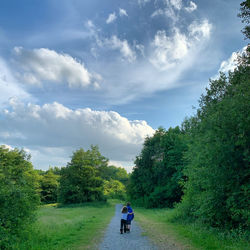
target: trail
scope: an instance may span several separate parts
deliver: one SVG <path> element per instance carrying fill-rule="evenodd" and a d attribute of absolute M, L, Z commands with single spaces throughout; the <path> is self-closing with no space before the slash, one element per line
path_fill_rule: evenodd
<path fill-rule="evenodd" d="M 124 234 L 120 234 L 120 220 L 122 204 L 117 204 L 116 207 L 115 215 L 112 219 L 109 225 L 102 241 L 98 249 L 101 250 L 117 250 L 122 249 L 122 250 L 126 249 L 145 250 L 158 250 L 160 249 L 156 246 L 152 244 L 146 236 L 143 236 L 143 232 L 141 228 L 139 226 L 134 220 L 132 221 L 131 232 L 129 233 Z M 171 248 L 165 248 L 168 249 L 173 249 Z"/>
<path fill-rule="evenodd" d="M 142 236 L 142 231 L 141 229 L 134 220 L 132 222 L 131 231 L 130 233 L 120 234 L 120 223 L 121 211 L 122 205 L 117 203 L 116 208 L 115 215 L 112 219 L 108 227 L 103 240 L 99 247 L 99 250 L 113 250 L 126 249 L 147 250 L 158 250 L 158 248 L 151 243 L 146 236 Z"/>

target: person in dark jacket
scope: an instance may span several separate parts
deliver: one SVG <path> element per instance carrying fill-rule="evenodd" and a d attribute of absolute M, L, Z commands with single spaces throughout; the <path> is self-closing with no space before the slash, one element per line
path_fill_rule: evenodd
<path fill-rule="evenodd" d="M 134 218 L 134 213 L 130 203 L 129 201 L 127 204 L 128 213 L 127 218 L 127 232 L 130 232 L 131 226 L 131 222 Z"/>

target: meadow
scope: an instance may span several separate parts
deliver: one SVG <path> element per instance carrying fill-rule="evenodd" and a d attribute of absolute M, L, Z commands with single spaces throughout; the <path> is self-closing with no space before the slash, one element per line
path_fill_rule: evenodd
<path fill-rule="evenodd" d="M 40 207 L 37 213 L 37 220 L 32 228 L 32 232 L 25 232 L 21 242 L 18 242 L 13 248 L 22 250 L 32 249 L 37 250 L 66 249 L 95 249 L 101 239 L 107 225 L 114 214 L 114 205 L 112 201 L 108 202 L 95 202 L 76 205 L 61 206 L 57 206 L 57 204 L 45 205 Z"/>
<path fill-rule="evenodd" d="M 139 207 L 135 208 L 136 220 L 144 230 L 144 234 L 150 238 L 157 244 L 164 249 L 164 244 L 167 242 L 174 247 L 178 247 L 182 249 L 223 250 L 229 249 L 234 250 L 245 250 L 250 249 L 250 245 L 246 234 L 242 232 L 229 232 L 221 231 L 217 229 L 213 229 L 197 222 L 193 223 L 187 223 L 180 221 L 177 223 L 175 219 L 176 211 L 175 209 L 147 209 Z"/>

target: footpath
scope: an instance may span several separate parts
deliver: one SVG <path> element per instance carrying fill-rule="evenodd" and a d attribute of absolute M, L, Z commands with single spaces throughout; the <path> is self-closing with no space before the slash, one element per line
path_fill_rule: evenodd
<path fill-rule="evenodd" d="M 146 236 L 143 236 L 143 232 L 139 225 L 133 220 L 132 222 L 131 231 L 130 233 L 120 234 L 120 224 L 121 210 L 122 206 L 121 204 L 117 204 L 116 206 L 115 215 L 112 219 L 105 233 L 103 240 L 100 245 L 98 249 L 101 250 L 118 250 L 122 249 L 122 250 L 126 249 L 137 250 L 158 250 L 163 249 L 158 247 L 151 242 Z M 176 250 L 176 248 L 166 246 L 166 247 L 163 248 L 167 250 Z"/>

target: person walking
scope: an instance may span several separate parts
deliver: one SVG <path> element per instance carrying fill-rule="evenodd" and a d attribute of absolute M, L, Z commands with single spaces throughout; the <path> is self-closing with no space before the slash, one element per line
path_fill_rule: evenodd
<path fill-rule="evenodd" d="M 121 213 L 121 221 L 120 228 L 120 232 L 122 235 L 124 231 L 125 234 L 127 230 L 127 224 L 128 208 L 125 206 L 124 206 L 121 211 L 122 215 Z"/>
<path fill-rule="evenodd" d="M 129 202 L 127 202 L 127 207 L 128 211 L 127 214 L 128 212 L 127 219 L 127 231 L 130 232 L 131 228 L 131 222 L 134 218 L 134 214 L 133 210 L 131 206 L 131 203 Z"/>

